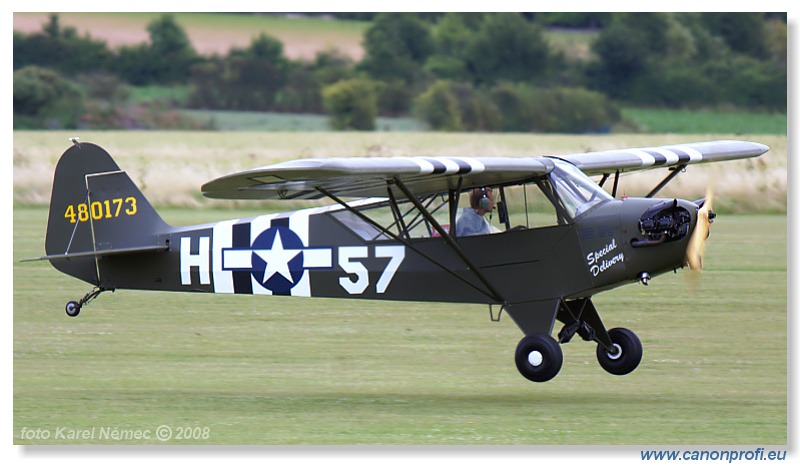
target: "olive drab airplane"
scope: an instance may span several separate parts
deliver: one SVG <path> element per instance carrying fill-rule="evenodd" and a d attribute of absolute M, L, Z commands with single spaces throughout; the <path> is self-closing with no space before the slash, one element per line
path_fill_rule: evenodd
<path fill-rule="evenodd" d="M 186 227 L 172 227 L 162 220 L 131 179 L 100 146 L 74 140 L 56 166 L 43 258 L 60 271 L 94 286 L 81 300 L 68 302 L 65 313 L 74 317 L 90 301 L 106 290 L 125 289 L 488 304 L 492 321 L 505 311 L 525 334 L 516 349 L 515 364 L 523 376 L 538 383 L 552 379 L 561 369 L 563 360 L 561 346 L 576 336 L 596 343 L 599 365 L 613 375 L 632 373 L 642 359 L 642 344 L 633 332 L 622 327 L 607 329 L 591 299 L 597 293 L 630 283 L 647 283 L 655 276 L 687 266 L 699 270 L 704 243 L 714 218 L 710 197 L 694 201 L 653 197 L 670 181 L 693 164 L 757 157 L 769 149 L 762 144 L 742 141 L 717 141 L 555 156 L 517 157 L 366 157 L 299 159 L 223 176 L 201 186 L 205 197 L 224 199 L 287 200 L 330 199 L 329 206 Z M 621 173 L 665 167 L 665 177 L 644 198 L 616 197 Z M 459 234 L 458 224 L 463 214 L 491 217 L 492 228 L 478 235 Z M 602 186 L 613 178 L 609 191 Z M 557 338 L 551 337 L 558 321 Z"/>

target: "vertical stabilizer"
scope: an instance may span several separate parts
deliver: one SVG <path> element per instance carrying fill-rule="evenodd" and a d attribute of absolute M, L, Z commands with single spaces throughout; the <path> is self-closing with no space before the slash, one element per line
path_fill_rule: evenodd
<path fill-rule="evenodd" d="M 148 247 L 158 244 L 158 236 L 170 228 L 159 216 L 127 174 L 119 167 L 105 150 L 91 143 L 76 143 L 61 156 L 55 171 L 45 245 L 47 256 L 65 255 L 63 258 L 50 259 L 53 266 L 62 272 L 96 285 L 99 281 L 96 255 L 90 253 Z"/>

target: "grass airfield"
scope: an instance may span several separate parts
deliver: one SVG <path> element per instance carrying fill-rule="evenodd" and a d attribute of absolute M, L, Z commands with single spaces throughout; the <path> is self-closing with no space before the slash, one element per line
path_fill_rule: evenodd
<path fill-rule="evenodd" d="M 655 278 L 649 287 L 630 285 L 594 297 L 606 325 L 627 327 L 638 333 L 644 345 L 644 360 L 635 372 L 622 378 L 606 374 L 595 361 L 595 345 L 576 340 L 564 346 L 565 364 L 553 381 L 534 385 L 517 374 L 512 353 L 521 335 L 508 316 L 493 324 L 484 306 L 119 291 L 107 293 L 85 307 L 75 320 L 64 315 L 64 304 L 83 295 L 91 287 L 57 272 L 44 262 L 18 263 L 20 259 L 42 255 L 47 212 L 45 207 L 14 208 L 14 444 L 404 445 L 782 445 L 787 443 L 787 304 L 786 215 L 721 215 L 713 227 L 701 281 L 689 282 L 685 270 Z M 162 424 L 173 430 L 170 440 L 54 440 L 56 430 L 110 430 L 155 432 Z M 169 208 L 160 210 L 166 220 L 178 224 L 237 217 L 254 213 Z M 22 439 L 34 429 L 49 430 L 51 439 Z M 188 428 L 198 435 L 174 439 Z"/>
<path fill-rule="evenodd" d="M 512 358 L 521 333 L 507 316 L 492 324 L 485 306 L 121 291 L 103 294 L 73 319 L 66 316 L 63 305 L 88 293 L 90 286 L 58 272 L 45 262 L 18 262 L 42 254 L 52 170 L 74 132 L 14 132 L 13 286 L 14 444 L 395 445 L 787 445 L 787 214 L 731 214 L 743 206 L 786 212 L 787 136 L 681 135 L 518 135 L 415 133 L 218 133 L 85 131 L 76 136 L 103 145 L 140 186 L 168 223 L 183 225 L 256 215 L 267 209 L 293 209 L 281 204 L 233 204 L 200 199 L 199 184 L 225 173 L 298 157 L 425 155 L 520 155 L 578 152 L 735 137 L 763 142 L 772 149 L 756 163 L 724 163 L 693 167 L 664 190 L 663 196 L 701 197 L 709 181 L 717 182 L 716 203 L 721 213 L 713 226 L 701 281 L 691 282 L 686 271 L 655 277 L 648 288 L 635 283 L 594 297 L 606 326 L 634 329 L 644 344 L 644 358 L 636 372 L 624 377 L 609 376 L 596 362 L 595 345 L 576 340 L 564 346 L 564 366 L 554 381 L 534 385 L 518 374 Z M 53 439 L 58 428 L 62 434 L 94 429 L 130 433 L 149 431 L 152 439 Z M 644 182 L 623 178 L 620 192 L 634 196 L 655 185 L 664 174 L 652 172 Z M 162 425 L 173 431 L 165 442 L 154 437 Z M 31 438 L 31 430 L 48 430 L 51 439 Z"/>

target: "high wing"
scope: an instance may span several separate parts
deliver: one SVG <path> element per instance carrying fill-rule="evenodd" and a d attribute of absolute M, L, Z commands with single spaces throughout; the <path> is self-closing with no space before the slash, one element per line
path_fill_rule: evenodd
<path fill-rule="evenodd" d="M 396 157 L 385 158 L 373 157 L 353 158 L 312 158 L 295 160 L 236 173 L 213 180 L 203 185 L 201 190 L 204 195 L 211 198 L 234 199 L 317 199 L 325 196 L 320 188 L 326 192 L 340 197 L 387 197 L 387 183 L 397 178 L 417 196 L 447 192 L 452 189 L 494 185 L 525 180 L 535 176 L 547 174 L 554 166 L 548 158 L 534 157 L 521 158 L 511 157 Z"/>
<path fill-rule="evenodd" d="M 520 182 L 549 173 L 554 166 L 549 157 L 556 157 L 572 163 L 588 175 L 604 174 L 755 157 L 767 151 L 769 147 L 757 143 L 742 141 L 714 141 L 666 146 L 626 149 L 553 156 L 516 157 L 394 157 L 388 158 L 368 157 L 299 159 L 231 174 L 208 182 L 202 188 L 203 195 L 211 198 L 234 199 L 318 199 L 330 194 L 343 197 L 387 197 L 387 186 L 395 179 L 401 181 L 413 193 L 418 196 L 445 192 L 449 190 Z"/>
<path fill-rule="evenodd" d="M 636 148 L 562 155 L 556 157 L 572 163 L 588 175 L 610 174 L 617 171 L 624 172 L 682 165 L 723 161 L 755 157 L 767 152 L 769 148 L 765 145 L 746 141 L 726 140 L 653 147 Z"/>

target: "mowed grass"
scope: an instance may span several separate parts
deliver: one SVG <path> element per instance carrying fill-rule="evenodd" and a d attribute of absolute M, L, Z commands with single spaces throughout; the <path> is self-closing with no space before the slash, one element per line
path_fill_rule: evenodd
<path fill-rule="evenodd" d="M 787 444 L 787 312 L 786 217 L 781 215 L 720 216 L 714 225 L 701 281 L 689 282 L 685 271 L 655 278 L 649 287 L 632 284 L 594 298 L 607 327 L 625 326 L 637 332 L 644 346 L 644 359 L 636 372 L 622 378 L 606 374 L 596 363 L 594 345 L 577 340 L 564 346 L 565 363 L 558 377 L 545 384 L 532 384 L 517 374 L 512 355 L 521 334 L 507 316 L 492 324 L 484 306 L 119 291 L 102 295 L 74 319 L 63 314 L 64 303 L 81 297 L 90 286 L 56 272 L 47 262 L 18 262 L 43 253 L 46 207 L 14 207 L 14 442 L 18 444 L 120 443 L 105 439 L 82 441 L 20 439 L 24 430 L 92 429 L 155 430 L 160 426 L 208 428 L 208 439 L 173 440 L 168 443 L 358 445 L 652 445 L 656 444 L 775 445 Z M 182 224 L 249 215 L 254 212 L 172 208 L 159 210 L 168 222 Z"/>

